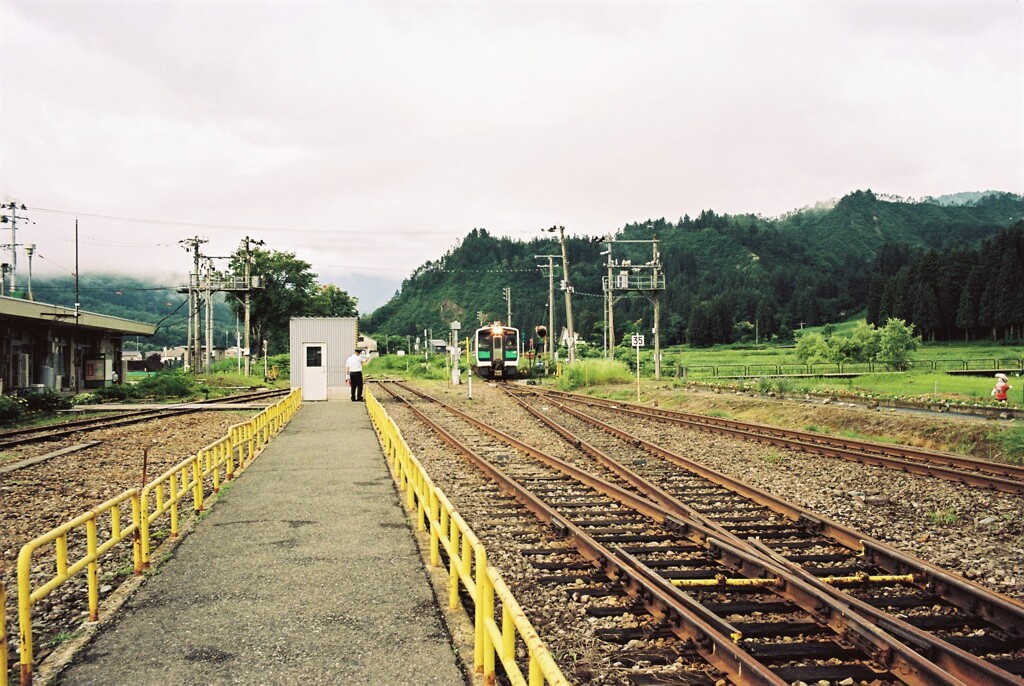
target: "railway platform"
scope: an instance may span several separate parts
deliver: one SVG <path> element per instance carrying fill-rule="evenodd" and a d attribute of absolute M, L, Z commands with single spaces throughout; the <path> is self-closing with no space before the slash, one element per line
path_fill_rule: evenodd
<path fill-rule="evenodd" d="M 458 661 L 364 404 L 347 401 L 307 403 L 174 550 L 96 630 L 94 635 L 57 674 L 54 682 L 63 685 L 171 683 L 187 684 L 365 684 L 461 686 L 469 683 Z"/>

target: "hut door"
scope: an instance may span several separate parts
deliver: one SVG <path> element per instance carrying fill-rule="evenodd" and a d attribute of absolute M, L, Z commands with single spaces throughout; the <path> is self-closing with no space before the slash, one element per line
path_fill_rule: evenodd
<path fill-rule="evenodd" d="M 326 345 L 322 343 L 303 343 L 302 392 L 303 401 L 318 401 L 327 400 L 327 365 Z"/>

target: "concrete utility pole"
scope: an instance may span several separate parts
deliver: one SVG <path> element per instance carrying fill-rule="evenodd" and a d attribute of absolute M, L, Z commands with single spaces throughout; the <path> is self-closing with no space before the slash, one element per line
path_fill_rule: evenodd
<path fill-rule="evenodd" d="M 606 325 L 605 337 L 606 343 L 606 354 L 609 359 L 614 359 L 615 340 L 614 331 L 614 319 L 613 315 L 614 297 L 612 274 L 612 267 L 613 265 L 612 256 L 611 240 L 609 236 L 608 242 L 607 259 L 607 283 L 605 284 L 606 304 L 606 317 L 605 315 Z"/>
<path fill-rule="evenodd" d="M 507 311 L 506 326 L 510 327 L 512 326 L 511 303 L 511 291 L 510 287 L 503 288 L 503 292 L 507 307 Z"/>
<path fill-rule="evenodd" d="M 574 363 L 576 356 L 576 349 L 571 300 L 571 296 L 572 288 L 569 275 L 569 266 L 567 258 L 567 250 L 564 238 L 564 226 L 554 226 L 546 231 L 553 232 L 558 231 L 561 248 L 563 264 L 563 280 L 562 285 L 565 293 L 568 339 L 567 343 L 569 358 L 569 363 Z"/>
<path fill-rule="evenodd" d="M 209 240 L 197 236 L 192 238 L 179 241 L 180 245 L 193 253 L 193 271 L 190 275 L 187 289 L 189 302 L 189 317 L 187 334 L 188 364 L 187 369 L 196 369 L 200 356 L 201 345 L 199 331 L 200 295 L 199 269 L 201 256 L 198 247 Z"/>
<path fill-rule="evenodd" d="M 0 205 L 0 209 L 9 210 L 10 214 L 3 214 L 0 218 L 0 223 L 11 223 L 11 241 L 10 245 L 11 255 L 11 259 L 9 272 L 11 276 L 10 285 L 10 292 L 13 296 L 16 291 L 17 251 L 16 234 L 17 220 L 27 220 L 28 218 L 17 214 L 17 210 L 26 211 L 26 206 L 21 203 L 20 208 L 14 200 L 11 200 L 5 204 Z"/>
<path fill-rule="evenodd" d="M 555 333 L 553 321 L 554 317 L 553 312 L 553 283 L 553 260 L 559 256 L 553 255 L 535 255 L 534 258 L 546 258 L 548 261 L 547 270 L 549 285 L 548 319 L 547 334 L 545 338 L 545 358 L 550 362 L 552 351 L 551 339 L 555 337 Z M 544 268 L 543 264 L 538 266 Z"/>
<path fill-rule="evenodd" d="M 253 245 L 258 246 L 264 245 L 264 240 L 255 241 L 248 236 L 244 238 L 245 244 L 245 253 L 244 276 L 246 289 L 244 293 L 245 333 L 245 373 L 247 377 L 250 373 L 250 362 L 251 358 L 250 341 L 251 319 L 250 294 L 253 284 L 253 277 L 251 274 L 251 266 L 253 261 L 252 248 Z"/>
<path fill-rule="evenodd" d="M 36 248 L 36 244 L 33 243 L 26 246 L 26 252 L 28 259 L 28 281 L 27 298 L 30 302 L 34 300 L 32 292 L 32 258 Z"/>

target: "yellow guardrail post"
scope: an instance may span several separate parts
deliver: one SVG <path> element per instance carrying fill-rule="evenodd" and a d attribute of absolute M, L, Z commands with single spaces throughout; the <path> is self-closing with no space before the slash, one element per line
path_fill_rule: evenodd
<path fill-rule="evenodd" d="M 0 584 L 0 686 L 8 686 L 9 654 L 8 650 L 7 631 L 6 593 L 2 584 Z"/>
<path fill-rule="evenodd" d="M 430 496 L 430 514 L 431 524 L 429 532 L 430 536 L 430 567 L 438 567 L 440 560 L 440 538 L 441 532 L 445 531 L 445 527 L 447 519 L 443 505 L 435 492 L 431 489 Z"/>
<path fill-rule="evenodd" d="M 411 452 L 398 427 L 369 393 L 368 408 L 385 455 L 389 459 L 397 489 L 405 491 L 405 508 L 411 514 L 416 507 L 417 526 L 422 532 L 424 525 L 429 526 L 431 567 L 440 565 L 440 549 L 443 545 L 448 556 L 449 574 L 449 608 L 458 609 L 460 585 L 474 601 L 474 671 L 482 676 L 485 684 L 494 684 L 496 677 L 496 657 L 500 658 L 511 683 L 517 686 L 568 686 L 568 682 L 496 570 L 488 567 L 486 550 L 441 490 L 432 484 L 429 476 Z M 528 683 L 516 661 L 516 637 L 521 637 L 529 658 Z M 496 594 L 503 604 L 501 626 L 494 620 Z"/>
<path fill-rule="evenodd" d="M 202 465 L 198 455 L 192 462 L 193 494 L 193 500 L 194 510 L 197 514 L 202 511 L 204 507 L 204 490 L 203 486 L 204 482 Z"/>
<path fill-rule="evenodd" d="M 474 546 L 476 566 L 474 579 L 475 583 L 475 595 L 473 596 L 475 608 L 474 635 L 475 633 L 474 667 L 477 674 L 484 674 L 485 681 L 488 674 L 493 674 L 493 658 L 492 656 L 491 672 L 486 671 L 485 666 L 486 657 L 485 653 L 486 637 L 485 625 L 487 606 L 484 590 L 488 586 L 486 576 L 486 553 L 483 546 Z"/>
<path fill-rule="evenodd" d="M 458 594 L 459 584 L 459 566 L 461 557 L 459 552 L 461 543 L 460 532 L 454 517 L 450 518 L 450 534 L 449 538 L 451 547 L 449 551 L 449 584 L 450 582 L 449 605 L 449 609 L 456 609 L 459 604 L 459 598 Z"/>

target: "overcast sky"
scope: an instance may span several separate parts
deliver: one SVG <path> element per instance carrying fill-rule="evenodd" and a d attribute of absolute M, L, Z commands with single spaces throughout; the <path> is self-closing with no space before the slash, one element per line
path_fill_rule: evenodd
<path fill-rule="evenodd" d="M 26 204 L 16 241 L 38 245 L 33 273 L 68 273 L 74 270 L 74 221 L 80 220 L 80 272 L 123 271 L 176 284 L 191 269 L 191 258 L 178 242 L 193 236 L 208 238 L 207 254 L 228 255 L 247 234 L 312 263 L 314 273 L 361 297 L 361 312 L 381 304 L 419 264 L 439 257 L 474 227 L 525 239 L 556 223 L 572 234 L 608 234 L 630 221 L 698 214 L 701 209 L 772 216 L 861 189 L 912 197 L 988 189 L 1024 193 L 1024 3 L 1019 0 L 912 1 L 448 2 L 213 2 L 0 0 L 0 197 Z M 18 281 L 27 277 L 27 258 L 18 247 Z M 0 241 L 11 242 L 5 223 Z"/>

